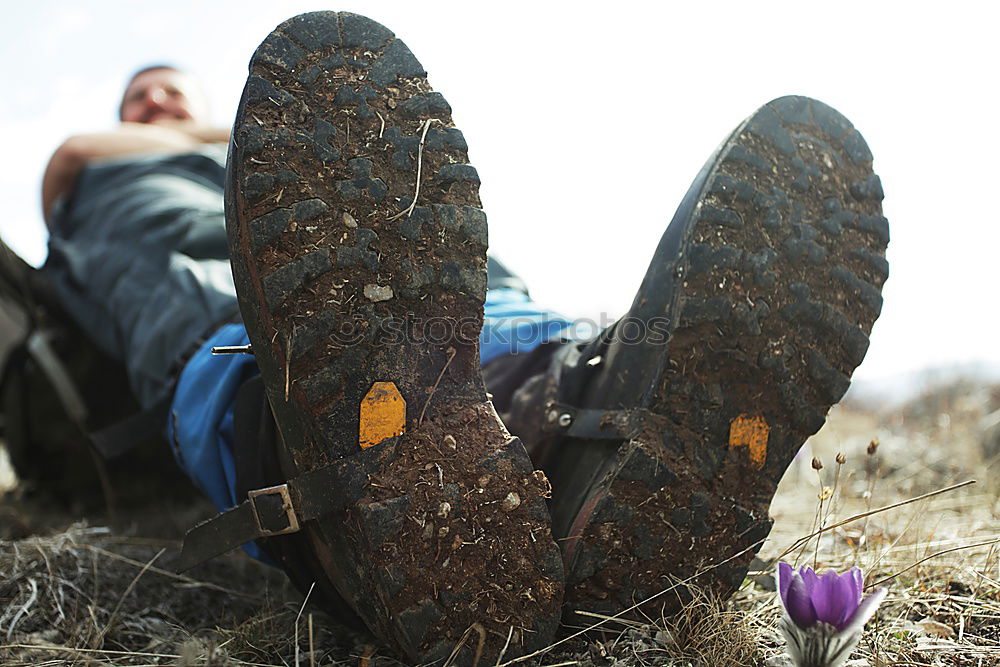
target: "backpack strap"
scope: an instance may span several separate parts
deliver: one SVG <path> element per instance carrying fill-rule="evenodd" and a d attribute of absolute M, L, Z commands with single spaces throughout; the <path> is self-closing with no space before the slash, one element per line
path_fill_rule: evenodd
<path fill-rule="evenodd" d="M 55 390 L 60 401 L 68 416 L 82 429 L 86 432 L 85 424 L 89 416 L 85 401 L 73 381 L 66 367 L 56 354 L 50 342 L 50 335 L 47 330 L 35 328 L 26 339 L 25 347 L 30 357 L 34 359 Z"/>
<path fill-rule="evenodd" d="M 140 444 L 163 436 L 170 412 L 177 380 L 181 371 L 189 360 L 207 341 L 209 334 L 205 334 L 195 341 L 175 363 L 172 373 L 173 378 L 167 393 L 152 405 L 124 419 L 97 431 L 86 431 L 93 446 L 104 459 L 112 459 L 126 453 Z M 238 352 L 251 353 L 249 350 L 241 349 Z M 238 353 L 228 350 L 222 353 Z"/>
<path fill-rule="evenodd" d="M 168 418 L 173 396 L 172 391 L 152 406 L 128 417 L 105 428 L 88 433 L 91 443 L 104 460 L 108 460 L 123 455 L 139 444 L 161 436 Z"/>

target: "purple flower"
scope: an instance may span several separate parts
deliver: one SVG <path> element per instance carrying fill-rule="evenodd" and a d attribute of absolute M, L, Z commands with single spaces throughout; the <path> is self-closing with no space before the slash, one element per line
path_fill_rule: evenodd
<path fill-rule="evenodd" d="M 863 578 L 860 569 L 856 567 L 841 575 L 831 571 L 819 577 L 808 565 L 797 571 L 782 561 L 778 567 L 778 589 L 781 601 L 786 613 L 782 625 L 792 657 L 800 667 L 835 667 L 845 662 L 860 638 L 863 626 L 871 617 L 887 593 L 886 589 L 879 589 L 863 600 Z"/>

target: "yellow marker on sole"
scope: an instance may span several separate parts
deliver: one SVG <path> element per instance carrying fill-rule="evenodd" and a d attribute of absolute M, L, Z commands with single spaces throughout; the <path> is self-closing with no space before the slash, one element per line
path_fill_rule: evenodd
<path fill-rule="evenodd" d="M 393 382 L 375 382 L 360 403 L 359 446 L 364 449 L 378 444 L 386 439 L 400 435 L 405 431 L 406 409 L 406 402 Z"/>
<path fill-rule="evenodd" d="M 731 450 L 744 447 L 748 449 L 750 461 L 758 470 L 764 466 L 766 459 L 769 427 L 764 418 L 759 416 L 752 417 L 743 413 L 730 423 L 729 446 Z"/>

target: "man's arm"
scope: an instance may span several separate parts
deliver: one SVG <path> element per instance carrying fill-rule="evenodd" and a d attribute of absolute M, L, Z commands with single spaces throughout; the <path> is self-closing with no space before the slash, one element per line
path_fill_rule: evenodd
<path fill-rule="evenodd" d="M 179 131 L 202 143 L 228 143 L 230 136 L 230 130 L 227 128 L 220 128 L 212 126 L 196 124 L 189 120 L 181 120 L 163 119 L 155 121 L 154 125 L 157 127 L 167 128 Z"/>
<path fill-rule="evenodd" d="M 44 173 L 42 187 L 42 206 L 46 224 L 50 222 L 51 209 L 58 197 L 71 191 L 81 171 L 91 161 L 150 152 L 184 152 L 192 150 L 205 143 L 228 140 L 228 131 L 178 124 L 163 125 L 157 124 L 123 123 L 115 130 L 101 133 L 78 135 L 69 138 L 55 151 Z"/>

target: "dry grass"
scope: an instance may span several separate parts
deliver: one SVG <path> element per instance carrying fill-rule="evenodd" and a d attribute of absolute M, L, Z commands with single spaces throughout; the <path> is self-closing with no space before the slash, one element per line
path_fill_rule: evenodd
<path fill-rule="evenodd" d="M 889 595 L 853 657 L 856 665 L 1000 665 L 1000 529 L 992 445 L 982 443 L 1000 404 L 1000 392 L 983 387 L 957 385 L 917 399 L 904 406 L 869 409 L 853 405 L 834 409 L 828 424 L 809 444 L 825 466 L 817 472 L 808 465 L 813 453 L 803 454 L 783 482 L 772 508 L 776 526 L 760 554 L 768 565 L 728 603 L 699 598 L 677 617 L 638 622 L 592 617 L 602 632 L 567 641 L 523 665 L 781 665 L 782 641 L 775 630 L 779 614 L 770 574 L 774 559 L 842 570 L 858 564 L 866 574 L 866 583 L 889 587 Z M 303 602 L 279 573 L 236 554 L 197 569 L 192 577 L 178 577 L 157 566 L 168 562 L 178 545 L 175 539 L 138 539 L 80 525 L 49 531 L 49 536 L 0 540 L 0 665 L 354 665 L 372 667 L 400 664 L 376 649 L 370 637 L 346 630 Z M 852 516 L 969 480 L 977 483 L 846 523 L 807 541 L 801 538 Z M 3 528 L 25 507 L 9 502 L 0 508 L 0 537 L 11 536 Z M 880 442 L 876 452 L 866 453 L 872 438 Z M 835 463 L 838 452 L 846 455 L 844 464 Z"/>
<path fill-rule="evenodd" d="M 826 467 L 816 472 L 803 462 L 785 478 L 772 507 L 776 527 L 760 555 L 775 559 L 802 536 L 852 515 L 972 479 L 976 483 L 844 525 L 806 543 L 784 558 L 790 562 L 842 569 L 857 565 L 866 573 L 866 585 L 887 586 L 890 593 L 855 656 L 873 665 L 1000 665 L 1000 521 L 997 514 L 996 460 L 990 459 L 991 447 L 984 445 L 984 419 L 997 409 L 997 390 L 960 383 L 920 397 L 906 405 L 868 413 L 856 406 L 835 408 L 827 427 L 809 443 Z M 759 594 L 753 585 L 736 601 L 739 606 Z M 845 464 L 835 463 L 838 451 L 846 456 Z M 872 438 L 879 444 L 873 454 L 868 451 Z"/>
<path fill-rule="evenodd" d="M 299 602 L 281 574 L 237 555 L 198 569 L 197 577 L 180 576 L 156 566 L 157 556 L 177 544 L 131 538 L 115 538 L 105 529 L 76 525 L 53 536 L 29 538 L 0 544 L 0 597 L 5 603 L 0 610 L 0 662 L 5 665 L 146 665 L 150 664 L 227 665 L 272 664 L 285 655 L 293 655 L 294 622 Z M 318 652 L 331 643 L 332 625 L 323 620 L 313 643 Z"/>

